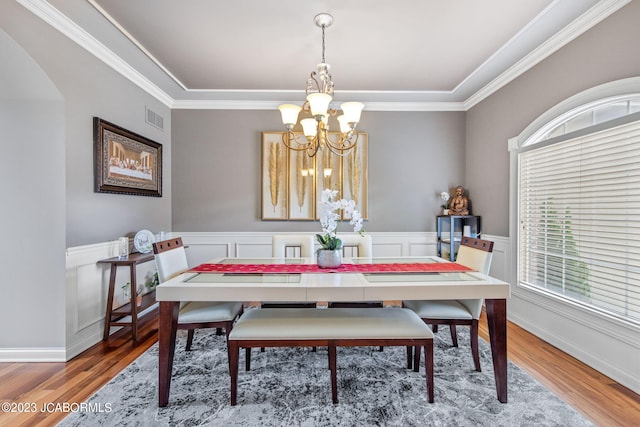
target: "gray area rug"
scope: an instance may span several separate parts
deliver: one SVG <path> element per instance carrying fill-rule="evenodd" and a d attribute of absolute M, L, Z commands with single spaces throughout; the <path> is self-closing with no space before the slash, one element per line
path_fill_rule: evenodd
<path fill-rule="evenodd" d="M 314 352 L 307 348 L 252 350 L 252 371 L 244 372 L 244 350 L 241 351 L 237 407 L 229 406 L 229 378 L 224 337 L 208 331 L 196 331 L 192 352 L 183 351 L 187 335 L 179 331 L 169 405 L 158 409 L 157 373 L 158 345 L 153 346 L 88 400 L 96 408 L 111 406 L 111 411 L 72 413 L 58 425 L 67 426 L 354 426 L 591 426 L 590 422 L 516 366 L 510 362 L 508 379 L 509 403 L 503 404 L 497 401 L 489 345 L 480 339 L 482 373 L 474 371 L 468 340 L 468 328 L 458 327 L 460 348 L 451 347 L 448 328 L 441 328 L 434 341 L 435 403 L 427 403 L 424 367 L 417 373 L 406 369 L 406 350 L 400 347 L 389 347 L 380 352 L 375 348 L 338 348 L 338 405 L 331 404 L 330 380 L 326 347 Z"/>

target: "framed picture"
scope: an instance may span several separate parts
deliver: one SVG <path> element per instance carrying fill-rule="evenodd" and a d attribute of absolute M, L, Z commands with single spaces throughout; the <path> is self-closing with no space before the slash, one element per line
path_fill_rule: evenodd
<path fill-rule="evenodd" d="M 317 171 L 318 171 L 316 179 L 317 184 L 316 199 L 316 219 L 319 219 L 322 214 L 321 201 L 322 193 L 324 189 L 338 190 L 338 197 L 341 197 L 342 193 L 342 163 L 343 157 L 336 154 L 327 149 L 325 149 L 318 152 L 316 156 L 317 160 Z"/>
<path fill-rule="evenodd" d="M 289 219 L 294 220 L 313 220 L 315 217 L 314 213 L 315 209 L 314 198 L 315 200 L 315 187 L 314 183 L 316 174 L 316 168 L 315 157 L 309 157 L 305 151 L 301 151 L 287 150 L 289 154 L 289 194 L 290 203 L 289 208 Z"/>
<path fill-rule="evenodd" d="M 288 213 L 289 199 L 288 180 L 289 160 L 288 150 L 282 142 L 282 132 L 262 132 L 262 219 L 288 219 Z"/>
<path fill-rule="evenodd" d="M 158 197 L 162 197 L 162 145 L 97 117 L 93 118 L 94 131 L 94 183 L 96 192 L 125 194 Z"/>
<path fill-rule="evenodd" d="M 344 177 L 342 181 L 342 194 L 345 199 L 351 199 L 355 201 L 357 209 L 364 219 L 368 219 L 368 134 L 359 132 L 357 144 L 346 156 L 342 157 L 342 176 Z M 347 217 L 344 219 L 351 219 Z"/>
<path fill-rule="evenodd" d="M 338 198 L 353 199 L 364 220 L 368 218 L 368 133 L 359 133 L 356 147 L 344 156 L 336 155 L 326 148 L 319 150 L 315 157 L 309 157 L 305 151 L 289 150 L 284 143 L 285 132 L 262 132 L 262 220 L 310 220 L 319 219 L 320 211 L 320 199 L 322 191 L 327 188 L 338 191 Z M 334 139 L 339 138 L 339 134 L 334 132 L 329 135 Z M 304 138 L 301 133 L 296 133 L 300 138 Z"/>

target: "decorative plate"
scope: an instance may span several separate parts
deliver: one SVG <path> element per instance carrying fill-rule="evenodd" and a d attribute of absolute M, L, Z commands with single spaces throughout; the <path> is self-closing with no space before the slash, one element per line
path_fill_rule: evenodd
<path fill-rule="evenodd" d="M 141 230 L 137 232 L 134 238 L 134 246 L 138 252 L 143 253 L 148 253 L 152 251 L 152 245 L 155 241 L 154 235 L 148 230 Z"/>

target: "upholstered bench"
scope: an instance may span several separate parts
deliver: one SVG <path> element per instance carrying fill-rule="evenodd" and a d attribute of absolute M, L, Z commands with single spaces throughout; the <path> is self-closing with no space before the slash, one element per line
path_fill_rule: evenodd
<path fill-rule="evenodd" d="M 230 332 L 228 344 L 231 384 L 231 405 L 237 405 L 237 392 L 239 348 L 246 348 L 246 369 L 250 369 L 250 349 L 256 347 L 303 347 L 324 346 L 328 347 L 329 363 L 331 378 L 332 402 L 338 403 L 337 390 L 336 348 L 340 346 L 407 346 L 407 364 L 409 369 L 413 366 L 414 371 L 419 372 L 420 348 L 423 347 L 425 352 L 425 372 L 427 387 L 428 401 L 433 403 L 433 335 L 429 327 L 411 310 L 395 307 L 393 308 L 339 308 L 317 309 L 277 308 L 247 310 L 240 318 Z M 413 356 L 412 347 L 416 346 L 417 350 Z"/>

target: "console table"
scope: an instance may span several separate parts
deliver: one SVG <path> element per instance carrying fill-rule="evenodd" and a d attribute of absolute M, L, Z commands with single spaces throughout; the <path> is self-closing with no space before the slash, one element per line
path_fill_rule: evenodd
<path fill-rule="evenodd" d="M 481 222 L 481 217 L 470 215 L 463 216 L 453 215 L 439 215 L 437 218 L 437 256 L 453 261 L 455 261 L 465 226 L 469 227 L 470 237 L 481 238 L 482 231 Z"/>
<path fill-rule="evenodd" d="M 126 258 L 114 257 L 98 261 L 99 264 L 111 264 L 110 273 L 108 296 L 106 308 L 105 321 L 103 337 L 103 342 L 109 338 L 111 326 L 120 326 L 131 327 L 133 342 L 137 341 L 137 332 L 139 316 L 138 314 L 156 303 L 155 294 L 154 290 L 142 296 L 142 301 L 140 305 L 136 304 L 137 294 L 136 271 L 137 265 L 151 261 L 155 258 L 153 253 L 132 253 Z M 130 271 L 130 302 L 114 309 L 113 304 L 115 288 L 115 282 L 118 266 L 128 266 Z M 125 318 L 129 316 L 130 320 Z"/>

